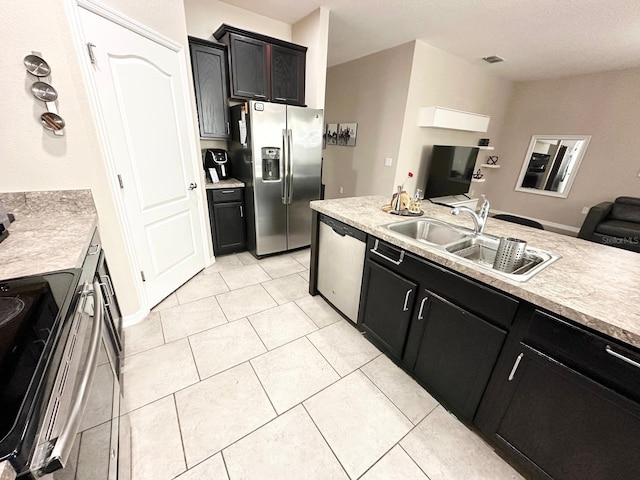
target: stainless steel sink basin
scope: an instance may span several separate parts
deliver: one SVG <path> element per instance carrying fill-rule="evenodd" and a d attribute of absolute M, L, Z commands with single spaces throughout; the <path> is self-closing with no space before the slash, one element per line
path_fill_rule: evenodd
<path fill-rule="evenodd" d="M 486 269 L 499 275 L 521 282 L 527 281 L 560 257 L 547 252 L 530 247 L 526 247 L 523 265 L 511 274 L 492 268 L 500 240 L 499 238 L 488 234 L 477 234 L 436 219 L 422 218 L 389 224 L 383 227 L 429 246 L 437 250 L 453 255 L 463 262 L 467 262 Z"/>
<path fill-rule="evenodd" d="M 496 273 L 518 281 L 526 281 L 535 275 L 541 270 L 559 258 L 559 257 L 548 252 L 528 247 L 525 251 L 523 264 L 516 270 L 510 273 L 504 272 L 493 268 L 493 264 L 500 241 L 500 239 L 489 235 L 477 235 L 446 246 L 445 250 L 467 261 L 469 261 L 477 265 L 491 270 Z"/>
<path fill-rule="evenodd" d="M 388 229 L 424 243 L 435 245 L 446 245 L 463 239 L 471 235 L 441 221 L 431 219 L 419 219 L 391 224 L 387 226 Z"/>

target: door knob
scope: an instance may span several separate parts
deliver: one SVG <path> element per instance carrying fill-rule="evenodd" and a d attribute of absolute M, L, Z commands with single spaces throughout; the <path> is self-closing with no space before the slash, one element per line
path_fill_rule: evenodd
<path fill-rule="evenodd" d="M 193 189 L 197 188 L 197 184 L 193 182 L 189 184 L 188 188 L 189 190 L 193 190 Z"/>

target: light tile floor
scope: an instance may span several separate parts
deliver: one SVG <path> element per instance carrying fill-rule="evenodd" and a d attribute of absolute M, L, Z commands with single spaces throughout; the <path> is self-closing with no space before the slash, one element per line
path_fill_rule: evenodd
<path fill-rule="evenodd" d="M 257 261 L 248 252 L 221 257 L 154 308 L 146 320 L 125 330 L 124 409 L 132 429 L 132 479 L 137 480 L 315 480 L 496 480 L 523 479 L 484 442 L 444 410 L 427 392 L 361 336 L 359 332 L 320 298 L 308 295 L 309 249 Z"/>

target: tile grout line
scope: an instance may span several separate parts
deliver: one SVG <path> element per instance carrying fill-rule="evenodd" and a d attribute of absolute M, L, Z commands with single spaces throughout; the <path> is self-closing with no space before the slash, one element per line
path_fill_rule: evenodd
<path fill-rule="evenodd" d="M 332 369 L 338 376 L 338 380 L 342 379 L 343 378 L 333 365 L 331 363 L 320 350 L 308 336 L 312 334 L 320 331 L 322 329 L 319 329 L 315 331 L 317 332 L 313 332 L 304 336 L 309 342 L 318 352 L 322 357 L 329 365 Z"/>
<path fill-rule="evenodd" d="M 166 345 L 166 337 L 164 331 L 163 323 L 162 318 L 162 314 L 163 313 L 159 312 L 160 324 L 161 331 L 163 339 L 163 345 Z"/>
<path fill-rule="evenodd" d="M 351 480 L 351 477 L 346 470 L 342 463 L 333 449 L 316 423 L 312 416 L 303 403 L 300 404 L 308 416 L 322 438 L 325 443 L 344 472 L 347 478 Z"/>
<path fill-rule="evenodd" d="M 398 447 L 404 451 L 413 464 L 415 464 L 419 470 L 423 473 L 428 480 L 430 480 L 430 478 L 420 465 L 413 458 L 398 441 Z"/>
<path fill-rule="evenodd" d="M 362 475 L 364 475 L 375 465 L 391 451 L 395 446 L 399 446 L 401 448 L 400 442 L 402 441 L 417 428 L 418 425 L 414 425 L 410 422 L 412 426 L 407 433 L 400 438 L 373 463 Z M 413 462 L 417 464 L 413 458 L 409 453 L 405 451 L 409 457 Z M 418 464 L 418 468 L 426 475 L 426 474 Z M 357 478 L 361 478 L 363 476 L 361 476 Z M 432 411 L 435 410 L 436 406 Z M 429 478 L 428 475 L 427 478 Z M 423 421 L 419 422 L 420 423 Z"/>
<path fill-rule="evenodd" d="M 257 331 L 251 321 L 250 317 L 248 316 L 246 317 L 247 321 L 265 349 L 266 351 L 259 355 L 258 356 L 268 353 L 270 351 Z M 252 359 L 257 357 L 257 356 L 250 358 Z M 273 307 L 276 308 L 278 307 Z M 275 347 L 278 348 L 280 347 Z"/>
<path fill-rule="evenodd" d="M 231 478 L 227 464 L 224 454 L 223 450 L 221 450 L 220 453 L 223 463 L 227 477 L 228 480 L 231 480 Z"/>
<path fill-rule="evenodd" d="M 246 363 L 248 363 L 253 372 L 261 387 L 263 392 L 268 400 L 277 418 L 280 416 L 265 388 L 253 365 L 252 365 L 250 360 Z"/>
<path fill-rule="evenodd" d="M 177 405 L 177 401 L 175 395 L 176 394 L 172 394 L 173 402 L 177 420 L 179 433 L 183 452 L 183 458 L 185 467 L 185 471 L 180 474 L 181 475 L 187 471 L 189 470 L 189 469 L 186 457 L 186 453 L 182 431 Z"/>
<path fill-rule="evenodd" d="M 372 360 L 358 369 L 373 386 L 393 405 L 403 416 L 412 426 L 412 430 L 416 425 L 392 399 L 377 385 L 373 379 L 369 377 L 365 371 L 361 369 L 374 360 Z M 378 356 L 376 359 L 380 357 Z"/>
<path fill-rule="evenodd" d="M 189 337 L 187 337 L 187 341 L 196 370 L 197 376 L 198 374 L 199 381 L 198 383 L 202 381 L 202 377 L 200 374 L 197 362 Z"/>

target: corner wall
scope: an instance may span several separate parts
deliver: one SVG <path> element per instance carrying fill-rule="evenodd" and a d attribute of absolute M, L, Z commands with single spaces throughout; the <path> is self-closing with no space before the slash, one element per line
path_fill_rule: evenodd
<path fill-rule="evenodd" d="M 640 136 L 637 129 L 640 124 L 640 97 L 637 92 L 640 81 L 640 68 L 577 76 L 553 80 L 516 83 L 507 115 L 500 148 L 500 162 L 502 169 L 489 172 L 490 180 L 485 184 L 495 209 L 579 228 L 586 217 L 581 212 L 582 208 L 592 206 L 603 201 L 611 201 L 619 196 L 640 196 L 640 186 L 638 153 L 640 149 Z M 514 191 L 515 185 L 532 135 L 556 135 L 592 135 L 591 140 L 569 194 L 566 199 Z"/>
<path fill-rule="evenodd" d="M 319 8 L 292 26 L 292 42 L 308 47 L 306 58 L 305 101 L 308 107 L 323 109 L 325 101 L 329 22 L 330 11 L 324 7 Z"/>
<path fill-rule="evenodd" d="M 405 190 L 412 195 L 416 188 L 424 189 L 426 178 L 426 167 L 434 145 L 477 145 L 480 138 L 490 138 L 490 146 L 495 146 L 495 151 L 480 151 L 477 163 L 485 163 L 487 155 L 498 155 L 502 148 L 502 129 L 509 99 L 513 88 L 513 83 L 497 76 L 489 71 L 487 67 L 479 66 L 435 48 L 421 41 L 416 42 L 402 132 L 402 136 L 394 185 L 399 185 L 405 182 Z M 487 133 L 471 132 L 417 126 L 419 109 L 424 106 L 438 106 L 492 116 Z M 471 183 L 470 194 L 475 197 L 482 193 L 482 187 L 492 182 L 490 177 L 486 183 Z M 406 181 L 409 170 L 415 175 L 412 179 Z"/>
<path fill-rule="evenodd" d="M 414 43 L 412 42 L 329 68 L 327 72 L 325 123 L 353 122 L 358 124 L 355 147 L 327 145 L 323 153 L 323 182 L 326 186 L 325 197 L 332 198 L 392 193 L 396 161 L 398 154 L 414 50 Z M 387 157 L 393 158 L 393 167 L 385 167 L 383 160 Z M 340 187 L 344 190 L 341 194 Z"/>

